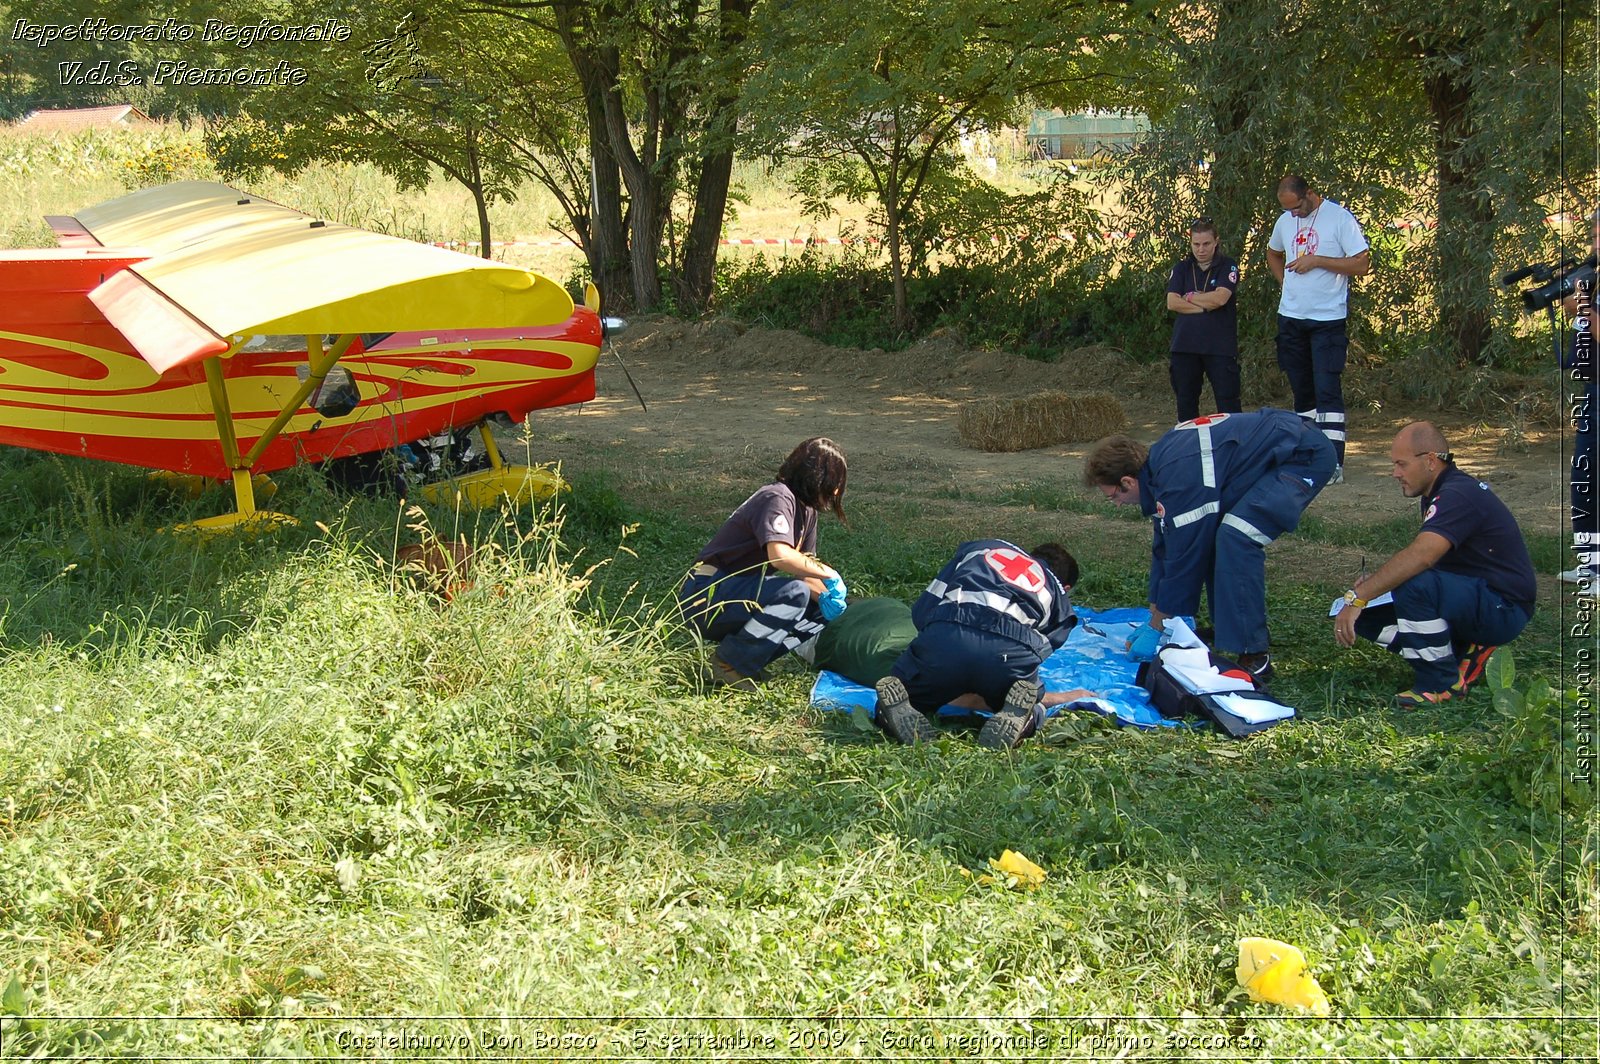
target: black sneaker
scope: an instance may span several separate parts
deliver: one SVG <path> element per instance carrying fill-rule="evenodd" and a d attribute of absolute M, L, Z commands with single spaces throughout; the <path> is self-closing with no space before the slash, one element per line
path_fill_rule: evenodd
<path fill-rule="evenodd" d="M 877 701 L 875 720 L 879 727 L 891 737 L 904 744 L 931 743 L 938 737 L 930 719 L 911 705 L 906 688 L 900 679 L 891 675 L 880 680 L 876 685 Z"/>
<path fill-rule="evenodd" d="M 986 721 L 978 736 L 979 745 L 989 749 L 1011 749 L 1036 732 L 1044 717 L 1043 707 L 1039 700 L 1041 686 L 1034 680 L 1020 680 L 1013 683 L 1007 694 L 1003 707 Z"/>
<path fill-rule="evenodd" d="M 1257 683 L 1264 683 L 1271 679 L 1274 673 L 1274 669 L 1269 654 L 1265 651 L 1257 653 L 1241 654 L 1237 660 L 1240 667 L 1251 674 Z"/>

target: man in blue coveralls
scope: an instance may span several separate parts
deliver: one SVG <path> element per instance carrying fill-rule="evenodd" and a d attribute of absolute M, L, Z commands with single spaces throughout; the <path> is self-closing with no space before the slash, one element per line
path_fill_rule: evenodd
<path fill-rule="evenodd" d="M 1403 428 L 1392 445 L 1393 474 L 1407 498 L 1419 498 L 1424 523 L 1414 541 L 1348 590 L 1334 626 L 1338 645 L 1352 647 L 1357 637 L 1368 638 L 1405 658 L 1415 673 L 1414 687 L 1395 696 L 1398 707 L 1409 709 L 1436 705 L 1468 692 L 1496 647 L 1516 637 L 1528 623 L 1535 606 L 1536 577 L 1522 534 L 1507 506 L 1484 483 L 1456 468 L 1444 435 L 1430 422 L 1416 422 Z M 1368 604 L 1386 592 L 1392 592 L 1393 603 Z"/>
<path fill-rule="evenodd" d="M 1208 587 L 1217 647 L 1235 654 L 1239 663 L 1262 681 L 1271 676 L 1266 608 L 1264 547 L 1298 525 L 1301 514 L 1332 476 L 1336 463 L 1335 447 L 1316 426 L 1287 411 L 1264 408 L 1256 413 L 1221 413 L 1181 423 L 1149 448 L 1122 434 L 1100 440 L 1085 461 L 1084 482 L 1118 505 L 1138 505 L 1154 522 L 1149 593 L 1151 620 L 1130 639 L 1129 651 L 1136 660 L 1147 660 L 1155 654 L 1166 618 L 1197 613 L 1201 588 Z"/>
<path fill-rule="evenodd" d="M 1007 749 L 1034 732 L 1043 719 L 1038 676 L 1040 664 L 1064 643 L 1077 618 L 1058 574 L 1075 570 L 1076 564 L 1060 544 L 1046 544 L 1026 552 L 1001 539 L 964 542 L 914 604 L 912 613 L 918 634 L 877 686 L 876 722 L 887 734 L 906 744 L 932 741 L 936 734 L 927 715 L 971 691 L 988 705 L 1002 707 L 983 725 L 978 742 L 988 748 Z"/>

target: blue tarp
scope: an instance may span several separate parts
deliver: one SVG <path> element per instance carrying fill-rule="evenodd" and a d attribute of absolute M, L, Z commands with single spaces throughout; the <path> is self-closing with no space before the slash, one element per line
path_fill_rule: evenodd
<path fill-rule="evenodd" d="M 1040 668 L 1045 690 L 1059 692 L 1082 688 L 1096 693 L 1094 699 L 1047 707 L 1048 717 L 1066 709 L 1096 711 L 1123 724 L 1146 728 L 1184 726 L 1184 722 L 1164 719 L 1151 703 L 1147 692 L 1136 683 L 1137 664 L 1128 657 L 1124 646 L 1135 628 L 1149 619 L 1148 608 L 1115 608 L 1097 612 L 1078 605 L 1079 622 L 1066 641 Z M 826 670 L 820 672 L 811 692 L 810 703 L 818 708 L 848 713 L 862 707 L 870 714 L 875 711 L 876 692 Z M 965 717 L 990 715 L 946 706 L 939 711 L 941 716 Z"/>

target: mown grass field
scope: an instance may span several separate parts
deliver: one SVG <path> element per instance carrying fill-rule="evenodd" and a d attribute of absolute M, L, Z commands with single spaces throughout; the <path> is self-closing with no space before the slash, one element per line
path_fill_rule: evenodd
<path fill-rule="evenodd" d="M 471 516 L 336 495 L 310 470 L 285 474 L 273 503 L 302 525 L 263 539 L 192 540 L 158 531 L 227 506 L 220 492 L 191 502 L 165 495 L 137 472 L 9 450 L 0 455 L 0 683 L 9 722 L 0 740 L 0 1056 L 654 1059 L 1595 1059 L 1600 903 L 1592 790 L 1575 777 L 1592 747 L 1592 681 L 1586 687 L 1574 606 L 1549 602 L 1513 650 L 1516 676 L 1499 712 L 1485 693 L 1427 715 L 1385 708 L 1407 673 L 1370 646 L 1329 667 L 1325 591 L 1308 576 L 1274 580 L 1271 600 L 1285 696 L 1305 718 L 1240 744 L 1205 732 L 1140 734 L 1073 717 L 1006 757 L 981 750 L 964 731 L 914 751 L 805 704 L 810 677 L 791 661 L 759 698 L 704 691 L 701 648 L 677 629 L 667 604 L 673 579 L 727 511 L 770 470 L 764 454 L 728 480 L 706 478 L 695 457 L 619 450 L 568 470 L 575 488 L 557 509 Z M 911 595 L 930 578 L 954 534 L 1004 527 L 1025 538 L 1093 518 L 1083 600 L 1105 606 L 1142 597 L 1146 526 L 1086 508 L 1049 482 L 976 488 L 958 499 L 917 487 L 912 457 L 902 474 L 852 481 L 851 526 L 824 525 L 824 555 L 865 592 Z M 1326 1020 L 1247 1000 L 1234 989 L 1237 941 L 1253 934 L 1300 945 L 1334 1007 Z M 395 544 L 462 533 L 481 548 L 473 586 L 446 604 L 392 569 Z M 1297 542 L 1387 552 L 1410 538 L 1404 522 L 1349 529 L 1308 522 Z M 1032 892 L 983 879 L 988 861 L 1010 847 L 1049 873 Z M 1547 536 L 1533 544 L 1544 570 L 1562 556 Z"/>

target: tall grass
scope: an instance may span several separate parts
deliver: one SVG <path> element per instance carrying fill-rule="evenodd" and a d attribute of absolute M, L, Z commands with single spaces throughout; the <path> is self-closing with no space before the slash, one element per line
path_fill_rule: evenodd
<path fill-rule="evenodd" d="M 300 530 L 249 543 L 196 543 L 153 532 L 195 509 L 147 492 L 133 475 L 15 454 L 5 463 L 11 504 L 40 464 L 61 492 L 8 510 L 8 536 L 64 545 L 47 570 L 16 549 L 0 558 L 10 599 L 0 671 L 10 715 L 0 754 L 0 983 L 10 983 L 5 1054 L 335 1054 L 397 1038 L 466 1039 L 465 1056 L 659 1057 L 675 1038 L 813 1040 L 795 1055 L 881 1054 L 896 1046 L 1042 1037 L 1077 1053 L 1117 1037 L 1147 1056 L 1202 1037 L 1210 1056 L 1582 1054 L 1589 1028 L 1559 1019 L 1596 1005 L 1581 965 L 1595 943 L 1596 894 L 1581 821 L 1501 785 L 1523 771 L 1479 705 L 1418 718 L 1374 708 L 1396 669 L 1377 654 L 1320 699 L 1314 681 L 1287 688 L 1311 719 L 1240 745 L 1204 734 L 1134 734 L 1071 722 L 1013 757 L 995 757 L 959 734 L 912 751 L 805 708 L 804 676 L 788 665 L 760 699 L 701 692 L 697 649 L 665 620 L 668 561 L 641 536 L 675 551 L 710 526 L 628 506 L 602 484 L 580 484 L 565 524 L 552 512 L 475 520 L 330 497 L 312 477 L 288 478 L 275 503 L 308 519 Z M 1247 933 L 1286 938 L 1306 949 L 1344 1021 L 1309 1023 L 1231 996 L 1234 941 Z M 473 587 L 447 605 L 390 567 L 394 542 L 459 528 L 480 545 Z M 854 529 L 829 540 L 846 571 L 888 570 L 937 546 L 861 512 Z M 1050 871 L 1042 890 L 1021 894 L 979 877 L 1004 847 L 1020 849 Z M 1280 610 L 1303 592 L 1274 590 Z"/>
<path fill-rule="evenodd" d="M 45 214 L 66 214 L 130 191 L 175 180 L 220 180 L 204 153 L 200 128 L 166 123 L 142 128 L 86 131 L 69 135 L 28 133 L 24 127 L 0 128 L 0 177 L 8 178 L 0 189 L 0 216 L 6 219 L 8 247 L 54 244 L 41 220 Z M 470 193 L 441 176 L 422 191 L 401 195 L 392 180 L 371 164 L 316 163 L 292 177 L 268 172 L 249 189 L 315 215 L 414 240 L 465 240 L 475 244 L 478 225 Z M 558 211 L 554 198 L 530 181 L 517 190 L 515 200 L 493 204 L 489 214 L 498 240 L 516 240 L 547 233 Z"/>

